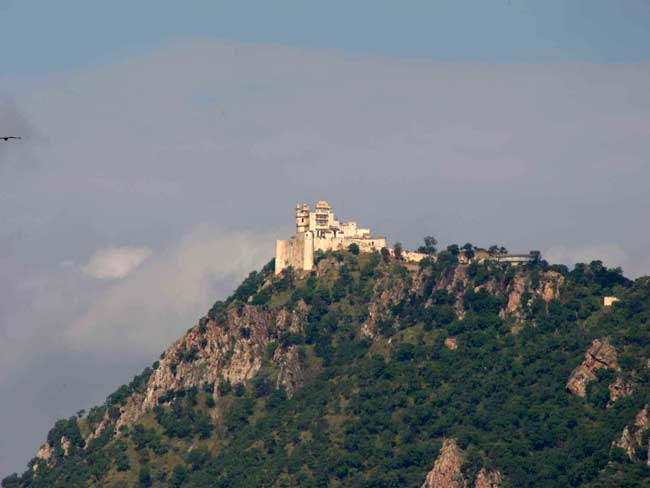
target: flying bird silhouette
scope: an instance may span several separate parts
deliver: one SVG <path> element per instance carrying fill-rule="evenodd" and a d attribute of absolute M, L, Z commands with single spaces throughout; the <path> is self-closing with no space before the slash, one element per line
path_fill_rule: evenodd
<path fill-rule="evenodd" d="M 1 140 L 7 141 L 12 139 L 19 140 L 23 138 L 20 136 L 0 136 L 0 140 Z"/>

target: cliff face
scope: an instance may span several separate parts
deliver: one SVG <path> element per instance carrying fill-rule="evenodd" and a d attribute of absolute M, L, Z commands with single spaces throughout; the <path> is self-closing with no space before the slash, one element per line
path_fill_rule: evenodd
<path fill-rule="evenodd" d="M 463 488 L 467 486 L 461 472 L 461 467 L 463 460 L 462 452 L 453 439 L 445 439 L 439 454 L 431 470 L 427 475 L 421 488 Z"/>
<path fill-rule="evenodd" d="M 478 292 L 485 289 L 490 295 L 502 296 L 504 303 L 499 313 L 502 318 L 512 319 L 520 324 L 525 318 L 526 310 L 536 298 L 540 298 L 545 304 L 560 298 L 561 289 L 565 282 L 565 277 L 555 271 L 541 271 L 534 276 L 526 269 L 511 268 L 512 275 L 502 276 L 492 272 L 488 279 L 480 284 L 475 284 L 476 280 L 471 275 L 473 266 L 461 264 L 453 267 L 441 274 L 433 277 L 430 269 L 422 268 L 411 274 L 397 279 L 393 276 L 382 280 L 378 280 L 373 291 L 374 298 L 370 303 L 368 309 L 368 319 L 363 327 L 363 333 L 370 337 L 376 337 L 378 324 L 393 319 L 391 310 L 410 296 L 426 297 L 428 287 L 433 291 L 445 291 L 451 298 L 456 319 L 462 319 L 466 313 L 464 301 L 465 294 L 469 291 Z M 429 299 L 426 306 L 431 306 L 433 302 Z"/>
<path fill-rule="evenodd" d="M 301 301 L 293 312 L 284 309 L 274 312 L 250 305 L 243 305 L 240 310 L 230 309 L 223 324 L 208 319 L 203 333 L 197 325 L 182 340 L 164 353 L 159 367 L 153 374 L 147 386 L 147 390 L 142 399 L 134 399 L 135 409 L 126 408 L 118 424 L 131 421 L 132 415 L 128 414 L 129 410 L 136 412 L 135 416 L 155 406 L 161 395 L 168 391 L 198 387 L 205 383 L 216 384 L 225 380 L 234 385 L 248 381 L 254 377 L 262 365 L 266 349 L 270 342 L 279 342 L 283 333 L 302 333 L 307 307 Z M 280 366 L 280 373 L 277 378 L 278 384 L 288 387 L 287 393 L 292 393 L 302 384 L 300 366 L 295 348 L 284 349 L 279 347 L 271 359 Z M 216 389 L 213 394 L 216 399 L 219 393 Z"/>
<path fill-rule="evenodd" d="M 475 484 L 475 488 L 499 488 L 502 484 L 503 481 L 501 473 L 498 471 L 488 471 L 483 467 L 479 472 L 476 479 Z"/>
<path fill-rule="evenodd" d="M 272 342 L 279 343 L 282 335 L 286 333 L 302 334 L 307 310 L 304 302 L 300 302 L 291 313 L 284 308 L 274 312 L 250 305 L 230 309 L 222 323 L 209 319 L 189 330 L 185 336 L 163 353 L 157 367 L 150 376 L 143 392 L 133 393 L 111 418 L 108 413 L 86 437 L 86 444 L 99 437 L 106 428 L 114 429 L 119 434 L 120 428 L 132 426 L 145 414 L 160 404 L 166 404 L 165 396 L 172 392 L 195 388 L 200 390 L 204 385 L 217 385 L 226 381 L 233 385 L 242 384 L 252 379 L 262 366 L 268 345 Z M 279 368 L 275 386 L 284 388 L 290 398 L 303 383 L 302 369 L 296 348 L 291 346 L 286 348 L 278 346 L 270 360 Z M 35 456 L 45 461 L 51 460 L 52 445 L 44 444 Z M 214 388 L 211 394 L 215 400 L 219 397 L 219 388 Z"/>
<path fill-rule="evenodd" d="M 377 280 L 373 290 L 372 297 L 373 297 L 368 305 L 368 319 L 363 325 L 361 330 L 362 334 L 372 338 L 377 336 L 379 324 L 383 321 L 393 321 L 392 307 L 396 306 L 408 295 L 409 291 L 416 294 L 419 290 L 413 288 L 413 282 L 419 281 L 418 274 L 414 279 L 409 276 L 391 276 L 387 275 L 381 279 Z"/>
<path fill-rule="evenodd" d="M 469 486 L 461 471 L 461 467 L 464 459 L 464 455 L 454 439 L 445 439 L 439 454 L 427 476 L 421 488 L 466 488 Z M 489 471 L 484 468 L 481 468 L 473 485 L 474 488 L 499 488 L 502 483 L 502 477 L 500 472 L 496 471 Z"/>
<path fill-rule="evenodd" d="M 502 310 L 502 316 L 515 315 L 521 319 L 522 305 L 528 305 L 528 303 L 522 303 L 522 299 L 527 292 L 530 296 L 528 302 L 532 301 L 534 298 L 539 297 L 547 304 L 552 300 L 560 298 L 560 290 L 566 279 L 560 273 L 553 271 L 546 271 L 539 274 L 535 281 L 529 272 L 520 271 L 515 274 L 513 279 L 507 286 L 505 292 L 508 298 L 506 307 Z"/>
<path fill-rule="evenodd" d="M 296 346 L 290 346 L 287 350 L 277 349 L 273 358 L 274 362 L 280 365 L 280 370 L 276 382 L 276 388 L 284 388 L 288 397 L 291 398 L 299 388 L 303 385 L 304 381 L 303 373 L 299 356 L 298 350 Z"/>
<path fill-rule="evenodd" d="M 233 384 L 243 383 L 252 378 L 261 367 L 266 347 L 271 339 L 277 339 L 279 331 L 288 326 L 287 315 L 275 315 L 250 305 L 244 305 L 241 310 L 231 309 L 224 324 L 219 324 L 209 319 L 202 331 L 200 327 L 195 327 L 186 334 L 183 339 L 171 347 L 163 354 L 158 367 L 151 376 L 144 393 L 133 395 L 122 409 L 116 423 L 118 429 L 123 425 L 132 425 L 143 414 L 157 405 L 162 396 L 171 391 L 183 390 L 194 387 L 199 388 L 205 383 L 216 384 L 226 380 Z M 219 395 L 216 389 L 213 394 L 215 398 Z"/>
<path fill-rule="evenodd" d="M 634 389 L 633 385 L 627 382 L 619 376 L 615 381 L 608 386 L 611 404 L 621 398 L 630 396 L 634 393 Z"/>
<path fill-rule="evenodd" d="M 459 265 L 453 269 L 453 272 L 448 272 L 442 275 L 435 283 L 434 290 L 444 290 L 455 298 L 453 305 L 457 318 L 462 318 L 465 312 L 462 300 L 464 293 L 468 289 L 470 281 L 468 275 L 468 265 Z"/>
<path fill-rule="evenodd" d="M 536 278 L 532 277 L 530 272 L 522 269 L 514 269 L 511 277 L 500 277 L 492 276 L 482 284 L 474 285 L 469 273 L 472 265 L 458 265 L 453 271 L 436 282 L 434 290 L 444 290 L 454 297 L 454 309 L 458 318 L 462 318 L 465 312 L 463 302 L 464 294 L 469 290 L 478 291 L 485 290 L 491 294 L 505 297 L 505 303 L 500 312 L 501 317 L 512 317 L 518 319 L 523 318 L 523 309 L 531 303 L 535 298 L 539 297 L 546 303 L 560 298 L 560 291 L 565 279 L 562 275 L 554 271 L 548 271 L 540 272 Z M 526 304 L 522 301 L 526 297 Z"/>
<path fill-rule="evenodd" d="M 650 428 L 650 411 L 647 405 L 636 416 L 632 426 L 626 426 L 623 431 L 620 438 L 614 445 L 623 449 L 631 460 L 635 460 L 639 453 L 645 463 L 650 466 L 650 440 L 644 440 L 644 435 Z"/>
<path fill-rule="evenodd" d="M 605 340 L 594 340 L 585 354 L 585 358 L 581 365 L 574 369 L 566 385 L 567 389 L 577 396 L 586 397 L 587 386 L 589 382 L 593 381 L 597 378 L 595 371 L 599 369 L 619 369 L 616 350 Z M 616 394 L 614 400 L 620 396 L 620 392 L 626 389 L 622 386 L 612 387 Z"/>

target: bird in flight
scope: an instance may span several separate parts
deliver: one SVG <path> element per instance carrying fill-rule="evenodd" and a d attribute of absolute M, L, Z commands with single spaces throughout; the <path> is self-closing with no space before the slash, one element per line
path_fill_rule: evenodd
<path fill-rule="evenodd" d="M 19 136 L 0 136 L 0 140 L 1 140 L 7 141 L 12 139 L 19 140 L 23 138 Z"/>

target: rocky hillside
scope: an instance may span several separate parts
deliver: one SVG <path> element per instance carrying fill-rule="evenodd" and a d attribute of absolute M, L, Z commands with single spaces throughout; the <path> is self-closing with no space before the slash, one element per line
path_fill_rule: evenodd
<path fill-rule="evenodd" d="M 305 275 L 288 270 L 274 277 L 272 263 L 250 275 L 226 302 L 219 302 L 155 363 L 84 416 L 59 420 L 23 474 L 4 478 L 3 487 L 368 487 L 471 487 L 572 486 L 615 487 L 650 485 L 650 278 L 632 282 L 598 262 L 569 269 L 541 261 L 518 267 L 491 262 L 460 264 L 458 247 L 452 247 L 415 265 L 386 254 L 359 254 L 356 249 L 319 256 L 316 271 Z M 621 299 L 610 307 L 602 306 L 605 295 Z"/>

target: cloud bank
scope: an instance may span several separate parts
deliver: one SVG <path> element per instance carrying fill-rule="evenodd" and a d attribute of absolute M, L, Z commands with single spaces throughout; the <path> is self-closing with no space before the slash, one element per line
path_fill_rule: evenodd
<path fill-rule="evenodd" d="M 138 271 L 107 289 L 89 308 L 84 314 L 72 322 L 66 333 L 71 345 L 81 349 L 88 348 L 109 353 L 117 347 L 156 354 L 177 338 L 179 331 L 188 328 L 205 313 L 216 299 L 229 292 L 232 286 L 253 269 L 257 269 L 269 259 L 269 242 L 273 242 L 272 235 L 257 235 L 242 232 L 226 233 L 207 226 L 201 226 L 159 256 L 153 256 Z"/>
<path fill-rule="evenodd" d="M 84 274 L 91 277 L 101 279 L 117 279 L 125 277 L 144 262 L 151 254 L 151 249 L 144 247 L 111 247 L 98 250 L 81 269 Z"/>

